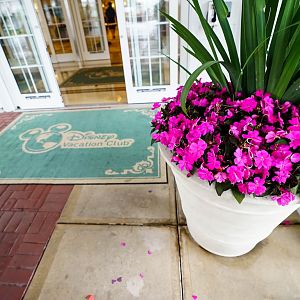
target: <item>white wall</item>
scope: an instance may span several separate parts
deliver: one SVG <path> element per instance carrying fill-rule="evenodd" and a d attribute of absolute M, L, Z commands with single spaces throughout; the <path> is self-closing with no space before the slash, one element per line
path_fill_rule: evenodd
<path fill-rule="evenodd" d="M 210 51 L 210 47 L 206 38 L 203 30 L 201 24 L 197 15 L 187 2 L 186 0 L 182 0 L 182 9 L 181 16 L 183 24 L 188 27 L 191 32 L 204 44 L 208 51 Z M 229 19 L 228 19 L 231 26 L 236 43 L 239 50 L 240 40 L 240 22 L 242 7 L 242 0 L 232 0 L 232 6 L 231 15 Z M 187 69 L 192 72 L 200 65 L 200 62 L 194 58 L 190 55 L 186 55 L 186 51 L 181 49 L 181 63 L 185 66 L 187 66 Z M 214 26 L 214 30 L 220 39 L 226 50 L 227 48 L 220 26 L 216 21 L 216 25 Z M 206 17 L 210 1 L 198 0 L 204 15 Z M 207 74 L 203 73 L 200 77 L 204 80 L 211 81 Z M 182 75 L 186 72 L 182 71 L 181 74 L 181 83 L 184 82 L 185 75 Z"/>

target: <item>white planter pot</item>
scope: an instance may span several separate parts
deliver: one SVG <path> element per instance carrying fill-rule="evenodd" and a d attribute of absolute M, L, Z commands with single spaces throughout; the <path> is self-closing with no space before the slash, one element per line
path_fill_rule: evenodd
<path fill-rule="evenodd" d="M 287 206 L 280 206 L 269 197 L 258 198 L 246 196 L 241 205 L 234 198 L 231 191 L 224 192 L 221 197 L 218 196 L 213 185 L 211 186 L 205 181 L 201 181 L 197 176 L 187 177 L 185 173 L 181 172 L 175 164 L 171 162 L 171 152 L 163 146 L 159 145 L 161 153 L 173 172 L 181 199 L 183 211 L 186 217 L 188 228 L 195 241 L 201 246 L 210 252 L 219 255 L 229 257 L 239 256 L 245 254 L 254 248 L 256 244 L 264 239 L 271 234 L 274 229 L 293 212 L 300 207 L 300 199 L 298 198 Z"/>

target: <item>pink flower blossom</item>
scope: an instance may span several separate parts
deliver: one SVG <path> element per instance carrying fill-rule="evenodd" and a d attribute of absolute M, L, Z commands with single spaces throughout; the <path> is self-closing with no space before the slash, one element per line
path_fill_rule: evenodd
<path fill-rule="evenodd" d="M 214 179 L 213 173 L 206 168 L 202 167 L 198 170 L 198 175 L 200 179 L 209 181 L 213 181 Z"/>
<path fill-rule="evenodd" d="M 160 107 L 161 105 L 161 103 L 157 102 L 152 105 L 152 110 L 154 110 Z"/>
<path fill-rule="evenodd" d="M 241 193 L 245 194 L 249 193 L 248 192 L 247 184 L 240 184 L 242 183 L 238 184 L 238 189 Z"/>
<path fill-rule="evenodd" d="M 254 171 L 254 170 L 247 168 L 245 168 L 243 172 L 244 172 L 243 176 L 245 180 L 248 180 L 252 175 L 253 177 Z"/>
<path fill-rule="evenodd" d="M 255 166 L 259 168 L 260 169 L 264 168 L 268 170 L 270 169 L 272 165 L 272 161 L 271 157 L 267 151 L 263 150 L 259 151 L 257 151 L 255 155 Z"/>
<path fill-rule="evenodd" d="M 268 133 L 265 138 L 266 138 L 267 143 L 271 143 L 275 141 L 273 140 L 275 140 L 277 136 L 275 132 L 273 131 L 272 131 L 268 132 Z"/>
<path fill-rule="evenodd" d="M 262 112 L 268 116 L 268 118 L 271 116 L 273 116 L 274 106 L 274 100 L 268 96 L 265 96 L 262 100 L 261 102 Z"/>
<path fill-rule="evenodd" d="M 254 98 L 250 97 L 251 98 L 246 98 L 245 100 L 241 101 L 241 105 L 240 106 L 241 110 L 243 110 L 247 112 L 252 112 L 257 106 L 257 102 Z"/>
<path fill-rule="evenodd" d="M 273 151 L 271 155 L 274 159 L 275 161 L 277 160 L 279 161 L 284 160 L 289 157 L 292 153 L 290 150 L 290 147 L 286 145 L 280 145 L 276 146 L 276 148 L 278 150 Z"/>
<path fill-rule="evenodd" d="M 199 131 L 200 131 L 202 135 L 206 135 L 206 134 L 214 131 L 214 127 L 210 124 L 207 122 L 202 122 L 199 127 Z"/>
<path fill-rule="evenodd" d="M 202 98 L 202 99 L 192 101 L 194 102 L 192 103 L 196 106 L 206 107 L 208 104 L 208 100 L 206 98 Z"/>
<path fill-rule="evenodd" d="M 291 162 L 296 163 L 300 162 L 300 153 L 294 153 L 291 157 L 291 159 L 290 157 Z"/>
<path fill-rule="evenodd" d="M 291 107 L 291 103 L 287 101 L 282 105 L 282 107 L 281 108 L 283 113 L 287 113 L 289 108 Z"/>
<path fill-rule="evenodd" d="M 298 117 L 294 117 L 296 118 L 291 118 L 293 119 L 289 120 L 289 123 L 293 126 L 289 126 L 287 129 L 291 131 L 300 131 L 300 120 L 299 120 L 300 118 Z"/>
<path fill-rule="evenodd" d="M 292 169 L 292 164 L 289 158 L 286 158 L 282 160 L 278 160 L 274 162 L 274 166 L 281 170 L 288 171 L 289 173 Z"/>
<path fill-rule="evenodd" d="M 286 190 L 285 191 L 284 190 L 280 196 L 272 196 L 272 200 L 277 201 L 278 204 L 282 206 L 288 205 L 289 203 L 295 199 L 295 195 L 290 192 Z"/>
<path fill-rule="evenodd" d="M 250 194 L 254 194 L 258 196 L 264 194 L 266 190 L 266 187 L 264 185 L 265 181 L 262 179 L 258 177 L 255 177 L 253 181 L 254 182 L 248 182 L 247 185 L 248 191 Z"/>
<path fill-rule="evenodd" d="M 241 193 L 260 196 L 264 194 L 267 186 L 272 185 L 272 195 L 277 202 L 282 205 L 288 204 L 294 196 L 290 192 L 292 179 L 296 177 L 300 168 L 300 107 L 289 102 L 281 103 L 263 91 L 257 91 L 252 95 L 246 95 L 240 92 L 236 93 L 234 99 L 225 87 L 221 89 L 210 82 L 195 82 L 192 86 L 188 95 L 186 103 L 188 114 L 184 113 L 181 108 L 180 99 L 183 87 L 179 87 L 177 96 L 163 99 L 161 103 L 154 104 L 153 108 L 159 108 L 151 123 L 153 129 L 152 138 L 168 148 L 172 155 L 171 160 L 183 171 L 187 171 L 187 177 L 195 173 L 200 179 L 211 182 L 226 183 L 238 188 Z"/>
<path fill-rule="evenodd" d="M 243 134 L 242 137 L 246 139 L 247 139 L 250 144 L 259 145 L 262 143 L 263 139 L 259 134 L 259 131 L 257 130 L 253 130 L 255 131 L 250 131 L 246 134 Z"/>
<path fill-rule="evenodd" d="M 290 133 L 285 136 L 292 142 L 290 142 L 290 146 L 294 149 L 297 149 L 295 148 L 300 147 L 300 131 L 291 131 Z"/>
<path fill-rule="evenodd" d="M 258 90 L 255 92 L 255 96 L 260 97 L 262 98 L 264 95 L 264 91 L 262 90 Z"/>
<path fill-rule="evenodd" d="M 262 128 L 262 131 L 266 133 L 271 132 L 269 131 L 274 131 L 275 129 L 275 127 L 273 126 L 268 125 L 264 125 Z"/>
<path fill-rule="evenodd" d="M 202 132 L 199 129 L 199 127 L 197 127 L 190 129 L 190 130 L 187 134 L 186 136 L 188 141 L 191 143 L 196 141 L 200 139 L 199 138 L 202 136 Z"/>
<path fill-rule="evenodd" d="M 206 142 L 200 139 L 197 143 L 193 142 L 189 147 L 189 152 L 193 154 L 198 158 L 200 158 L 203 154 L 205 150 L 207 147 L 207 146 Z"/>
<path fill-rule="evenodd" d="M 183 159 L 179 161 L 179 167 L 181 171 L 187 170 L 189 172 L 193 169 L 193 165 L 195 161 L 194 157 L 191 155 L 185 155 L 181 158 Z"/>
<path fill-rule="evenodd" d="M 209 170 L 219 169 L 221 165 L 220 161 L 218 161 L 214 152 L 213 151 L 209 151 L 211 152 L 208 152 L 207 157 L 208 163 L 206 164 Z"/>
<path fill-rule="evenodd" d="M 233 184 L 237 183 L 238 182 L 242 182 L 243 180 L 243 172 L 236 166 L 231 166 L 227 168 L 226 171 L 227 172 L 229 181 Z"/>
<path fill-rule="evenodd" d="M 284 184 L 286 181 L 290 176 L 291 175 L 289 171 L 285 170 L 277 170 L 279 171 L 275 171 L 276 176 L 272 177 L 272 181 L 275 181 L 281 184 Z"/>
<path fill-rule="evenodd" d="M 238 147 L 234 153 L 235 159 L 234 158 L 234 163 L 238 166 L 245 167 L 243 166 L 251 165 L 252 162 L 248 154 L 245 153 L 239 148 Z"/>
<path fill-rule="evenodd" d="M 220 172 L 218 173 L 213 177 L 217 180 L 215 181 L 219 183 L 225 182 L 227 178 L 227 174 L 224 172 Z"/>

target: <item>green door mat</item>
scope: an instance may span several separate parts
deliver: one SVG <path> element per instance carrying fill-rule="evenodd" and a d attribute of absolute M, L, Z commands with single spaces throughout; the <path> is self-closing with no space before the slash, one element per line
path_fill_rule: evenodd
<path fill-rule="evenodd" d="M 117 183 L 148 182 L 166 182 L 166 166 L 160 160 L 158 149 L 156 145 L 151 146 L 151 138 L 149 133 L 150 123 L 153 113 L 149 108 L 141 109 L 110 109 L 61 111 L 37 113 L 24 113 L 0 134 L 0 183 Z"/>
<path fill-rule="evenodd" d="M 85 68 L 79 70 L 59 86 L 62 88 L 74 87 L 92 85 L 110 84 L 115 83 L 125 83 L 124 75 L 122 66 L 113 66 L 109 67 Z"/>

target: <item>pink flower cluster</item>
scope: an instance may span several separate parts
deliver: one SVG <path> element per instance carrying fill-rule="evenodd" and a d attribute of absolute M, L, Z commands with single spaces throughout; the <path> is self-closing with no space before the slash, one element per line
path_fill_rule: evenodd
<path fill-rule="evenodd" d="M 262 91 L 258 91 L 246 98 L 239 92 L 233 100 L 225 88 L 219 89 L 210 82 L 203 83 L 198 82 L 193 84 L 186 101 L 187 115 L 183 113 L 180 103 L 182 87 L 179 88 L 177 96 L 173 98 L 163 99 L 161 103 L 155 103 L 153 109 L 159 109 L 152 121 L 153 131 L 152 136 L 153 140 L 167 146 L 172 153 L 172 161 L 177 163 L 179 168 L 183 171 L 187 171 L 189 176 L 196 173 L 201 180 L 227 184 L 238 189 L 240 193 L 258 196 L 271 195 L 273 200 L 285 206 L 295 199 L 300 173 L 300 108 L 288 102 L 281 103 Z"/>

